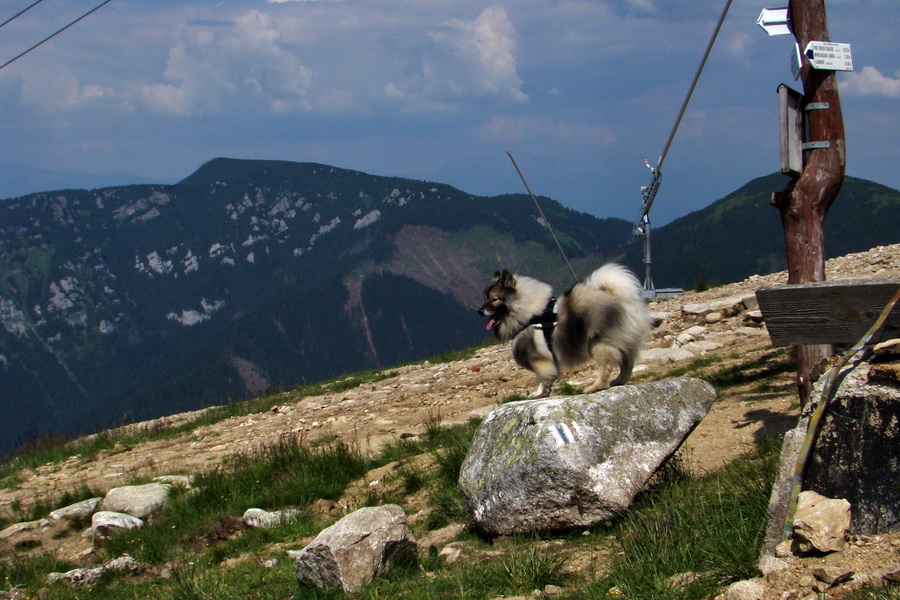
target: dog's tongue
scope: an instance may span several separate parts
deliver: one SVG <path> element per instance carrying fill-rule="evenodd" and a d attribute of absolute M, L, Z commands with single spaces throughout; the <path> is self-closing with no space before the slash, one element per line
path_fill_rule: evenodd
<path fill-rule="evenodd" d="M 494 326 L 496 322 L 492 317 L 488 322 L 486 328 L 486 330 L 491 330 Z"/>

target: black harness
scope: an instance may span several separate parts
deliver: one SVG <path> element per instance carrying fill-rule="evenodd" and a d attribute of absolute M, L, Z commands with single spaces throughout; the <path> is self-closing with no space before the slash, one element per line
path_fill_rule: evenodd
<path fill-rule="evenodd" d="M 552 354 L 552 345 L 551 343 L 553 330 L 555 329 L 558 319 L 558 315 L 556 311 L 556 297 L 551 297 L 542 313 L 532 318 L 528 324 L 543 332 L 546 343 Z"/>

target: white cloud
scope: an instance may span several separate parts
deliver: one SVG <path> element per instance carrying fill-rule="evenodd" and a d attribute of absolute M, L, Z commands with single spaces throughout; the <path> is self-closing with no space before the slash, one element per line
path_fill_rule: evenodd
<path fill-rule="evenodd" d="M 252 10 L 227 22 L 204 22 L 183 24 L 179 42 L 170 49 L 168 63 L 163 75 L 167 82 L 142 85 L 138 92 L 140 100 L 153 112 L 182 116 L 215 115 L 243 106 L 271 112 L 283 113 L 308 107 L 306 96 L 314 74 L 293 54 L 284 48 L 281 34 L 270 15 L 256 10 Z"/>
<path fill-rule="evenodd" d="M 896 71 L 894 77 L 883 75 L 877 68 L 870 66 L 864 66 L 860 72 L 853 72 L 845 74 L 840 80 L 840 92 L 852 96 L 879 96 L 889 98 L 900 98 L 900 70 Z"/>
<path fill-rule="evenodd" d="M 529 98 L 522 90 L 523 82 L 517 73 L 515 53 L 515 29 L 501 6 L 489 6 L 470 22 L 456 17 L 428 31 L 429 44 L 423 44 L 420 61 L 414 68 L 415 74 L 404 73 L 402 79 L 388 81 L 382 88 L 386 98 L 405 101 L 407 108 L 415 110 L 426 109 L 430 110 L 451 108 L 458 102 L 473 98 L 492 98 L 504 101 L 523 102 Z"/>
<path fill-rule="evenodd" d="M 451 78 L 451 86 L 473 89 L 479 95 L 501 94 L 517 101 L 527 100 L 527 95 L 521 91 L 522 81 L 517 74 L 515 59 L 515 30 L 503 8 L 495 5 L 486 8 L 476 19 L 469 21 L 454 19 L 448 22 L 443 30 L 433 31 L 430 35 L 437 45 L 449 53 L 444 56 L 449 59 L 447 67 L 474 67 L 469 82 L 462 81 L 459 73 L 444 71 L 438 74 Z M 459 62 L 453 61 L 454 56 Z"/>

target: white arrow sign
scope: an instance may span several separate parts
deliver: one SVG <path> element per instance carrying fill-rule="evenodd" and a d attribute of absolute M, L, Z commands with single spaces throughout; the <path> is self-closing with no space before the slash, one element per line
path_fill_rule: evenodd
<path fill-rule="evenodd" d="M 850 45 L 845 43 L 837 43 L 829 42 L 813 41 L 808 43 L 805 49 L 804 54 L 813 68 L 840 71 L 853 71 L 852 59 Z"/>
<path fill-rule="evenodd" d="M 757 24 L 767 32 L 769 36 L 791 34 L 789 8 L 785 7 L 783 8 L 763 8 L 758 18 Z"/>

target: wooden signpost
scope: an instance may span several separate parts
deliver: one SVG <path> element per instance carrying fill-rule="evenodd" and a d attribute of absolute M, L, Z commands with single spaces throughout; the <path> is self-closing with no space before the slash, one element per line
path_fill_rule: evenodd
<path fill-rule="evenodd" d="M 803 58 L 800 67 L 800 78 L 804 90 L 799 106 L 805 125 L 805 140 L 802 146 L 802 169 L 783 191 L 772 194 L 772 204 L 779 209 L 785 236 L 788 271 L 788 284 L 801 284 L 825 281 L 824 233 L 823 228 L 825 215 L 840 190 L 844 178 L 846 162 L 845 134 L 840 101 L 834 70 L 815 68 L 808 58 Z M 824 0 L 791 0 L 789 8 L 790 28 L 799 46 L 804 49 L 812 42 L 825 42 L 829 39 Z M 803 344 L 796 347 L 798 370 L 797 381 L 801 405 L 806 405 L 811 389 L 811 375 L 817 363 L 831 354 L 831 346 L 826 344 Z"/>

